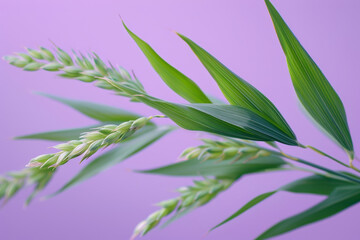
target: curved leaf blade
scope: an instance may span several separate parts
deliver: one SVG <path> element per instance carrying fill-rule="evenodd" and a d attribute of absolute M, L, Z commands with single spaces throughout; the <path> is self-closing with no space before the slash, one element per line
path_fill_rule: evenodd
<path fill-rule="evenodd" d="M 175 68 L 169 64 L 156 53 L 151 46 L 141 39 L 130 30 L 123 21 L 124 27 L 139 47 L 146 57 L 154 69 L 166 84 L 175 92 L 180 96 L 192 103 L 212 103 L 209 99 L 202 91 L 196 83 Z"/>
<path fill-rule="evenodd" d="M 321 127 L 327 133 L 341 146 L 345 149 L 351 158 L 353 158 L 353 145 L 348 126 L 345 110 L 342 101 L 338 95 L 319 68 L 297 39 L 280 15 L 269 0 L 265 0 L 268 9 L 270 14 L 277 34 L 286 57 L 289 70 L 295 91 L 300 101 L 309 114 Z"/>
<path fill-rule="evenodd" d="M 260 172 L 266 170 L 275 169 L 285 164 L 285 162 L 280 158 L 276 156 L 262 156 L 255 159 L 248 160 L 250 159 L 248 158 L 236 161 L 230 160 L 226 160 L 219 162 L 217 159 L 213 160 L 200 161 L 197 159 L 188 160 L 154 169 L 138 171 L 137 172 L 150 174 L 154 174 L 170 176 L 210 176 L 232 178 L 236 179 L 243 175 L 253 173 Z"/>
<path fill-rule="evenodd" d="M 62 187 L 56 192 L 49 196 L 50 197 L 54 196 L 94 176 L 125 160 L 148 146 L 162 137 L 166 134 L 173 130 L 174 128 L 170 126 L 162 126 L 160 127 L 149 127 L 147 131 L 140 134 L 125 142 L 121 144 L 117 147 L 96 158 L 88 164 L 76 175 Z"/>
<path fill-rule="evenodd" d="M 128 111 L 113 107 L 105 105 L 84 101 L 70 99 L 52 95 L 50 94 L 37 92 L 36 94 L 46 97 L 64 104 L 70 107 L 91 118 L 103 122 L 121 122 L 125 121 L 134 120 L 142 116 L 137 115 Z"/>
<path fill-rule="evenodd" d="M 291 138 L 280 129 L 250 110 L 238 106 L 211 104 L 196 104 L 184 105 L 167 102 L 154 98 L 146 96 L 137 96 L 138 99 L 148 105 L 160 111 L 170 118 L 181 127 L 190 130 L 209 132 L 225 136 L 258 141 L 276 141 L 290 145 L 299 145 L 295 138 Z"/>
<path fill-rule="evenodd" d="M 306 225 L 332 216 L 359 202 L 360 200 L 360 186 L 353 186 L 341 187 L 334 190 L 328 198 L 305 211 L 301 213 L 286 219 L 276 224 L 255 239 L 265 239 L 280 235 Z"/>
<path fill-rule="evenodd" d="M 229 217 L 223 221 L 212 228 L 211 227 L 210 231 L 214 230 L 219 227 L 223 225 L 237 217 L 246 211 L 253 207 L 259 203 L 263 201 L 277 192 L 278 191 L 273 191 L 271 192 L 267 192 L 259 195 L 254 198 L 248 202 L 241 208 Z"/>
<path fill-rule="evenodd" d="M 267 199 L 267 198 L 280 191 L 285 191 L 295 193 L 302 193 L 324 195 L 329 195 L 336 189 L 342 187 L 351 186 L 355 186 L 353 183 L 331 178 L 326 177 L 318 175 L 313 175 L 308 177 L 307 177 L 296 180 L 282 187 L 277 190 L 261 194 L 252 199 L 237 211 L 229 217 L 214 227 L 209 230 L 211 231 L 219 227 L 232 220 L 256 205 Z"/>
<path fill-rule="evenodd" d="M 190 39 L 183 35 L 178 33 L 179 36 L 186 42 L 196 55 L 213 78 L 217 83 L 224 95 L 232 105 L 237 105 L 250 110 L 256 113 L 272 123 L 286 133 L 292 138 L 296 138 L 295 135 L 283 117 L 271 101 L 254 87 L 234 73 L 214 57 Z"/>
<path fill-rule="evenodd" d="M 76 139 L 78 139 L 81 134 L 85 132 L 91 131 L 94 127 L 95 128 L 102 125 L 99 124 L 98 125 L 94 125 L 86 127 L 67 129 L 59 130 L 44 132 L 37 133 L 26 135 L 15 137 L 14 139 L 18 140 L 27 139 L 45 140 L 54 141 L 62 141 L 60 142 L 70 141 Z"/>

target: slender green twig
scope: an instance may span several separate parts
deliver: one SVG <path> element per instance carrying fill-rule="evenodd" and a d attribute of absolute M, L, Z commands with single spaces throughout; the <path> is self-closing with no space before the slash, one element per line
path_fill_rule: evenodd
<path fill-rule="evenodd" d="M 360 184 L 360 179 L 358 179 L 342 173 L 340 172 L 334 171 L 332 170 L 310 162 L 300 158 L 292 156 L 283 152 L 279 152 L 262 147 L 258 146 L 259 149 L 264 149 L 262 150 L 267 151 L 277 155 L 282 156 L 290 160 L 301 163 L 320 170 L 324 171 L 333 176 L 341 177 L 343 179 L 354 182 Z M 254 146 L 253 144 L 241 141 L 239 142 L 241 142 L 250 146 Z M 233 140 L 235 141 L 239 141 L 240 140 Z"/>
<path fill-rule="evenodd" d="M 360 169 L 356 168 L 353 164 L 353 159 L 350 159 L 350 165 L 348 165 L 326 153 L 320 150 L 319 149 L 309 145 L 306 145 L 305 147 L 310 149 L 321 155 L 326 157 L 336 162 L 341 165 L 354 170 L 358 172 L 360 172 Z"/>

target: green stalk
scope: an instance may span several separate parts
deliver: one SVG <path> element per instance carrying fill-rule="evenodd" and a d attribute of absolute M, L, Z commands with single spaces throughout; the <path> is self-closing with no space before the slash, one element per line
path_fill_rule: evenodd
<path fill-rule="evenodd" d="M 305 147 L 310 149 L 321 155 L 326 157 L 336 162 L 341 165 L 354 170 L 360 173 L 360 169 L 356 168 L 352 163 L 352 160 L 350 160 L 350 165 L 348 165 L 335 158 L 328 154 L 327 154 L 324 152 L 314 147 L 309 145 L 305 145 Z"/>
<path fill-rule="evenodd" d="M 258 146 L 255 146 L 258 148 L 269 152 L 286 158 L 290 160 L 298 162 L 323 171 L 326 172 L 331 175 L 336 176 L 336 178 L 340 177 L 343 179 L 360 184 L 360 179 L 354 178 L 350 176 L 332 170 L 310 162 L 303 159 L 298 158 L 287 154 L 281 151 L 282 152 L 279 152 L 262 147 Z M 254 147 L 254 145 L 252 144 L 241 141 L 243 144 Z"/>

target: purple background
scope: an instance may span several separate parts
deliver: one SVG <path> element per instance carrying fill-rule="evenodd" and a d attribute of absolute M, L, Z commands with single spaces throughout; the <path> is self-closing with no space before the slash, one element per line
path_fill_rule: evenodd
<path fill-rule="evenodd" d="M 102 57 L 130 69 L 134 69 L 150 94 L 169 100 L 183 102 L 158 77 L 121 25 L 118 15 L 122 16 L 130 28 L 153 46 L 159 54 L 194 80 L 209 93 L 221 96 L 217 86 L 188 48 L 171 30 L 176 30 L 192 38 L 237 73 L 255 86 L 273 101 L 286 118 L 302 143 L 314 145 L 346 161 L 346 156 L 305 118 L 297 106 L 297 102 L 288 73 L 285 60 L 263 1 L 238 0 L 226 1 L 173 1 L 159 0 L 153 1 L 69 0 L 56 1 L 41 0 L 18 0 L 0 2 L 0 56 L 23 50 L 22 47 L 51 47 L 49 39 L 67 50 L 95 51 Z M 0 211 L 0 238 L 8 240 L 23 239 L 129 239 L 135 225 L 156 209 L 152 204 L 176 196 L 173 189 L 191 183 L 190 178 L 173 178 L 132 173 L 129 169 L 142 169 L 173 163 L 184 148 L 197 144 L 198 133 L 177 131 L 125 162 L 48 201 L 35 200 L 28 209 L 22 207 L 29 190 L 22 191 Z M 41 131 L 88 125 L 93 121 L 58 103 L 30 94 L 35 90 L 73 98 L 95 101 L 132 110 L 147 115 L 154 114 L 153 110 L 84 83 L 60 78 L 48 72 L 24 72 L 1 61 L 0 118 L 1 173 L 22 168 L 30 158 L 49 151 L 47 147 L 54 143 L 42 141 L 11 141 L 13 136 Z M 359 43 L 360 30 L 358 26 L 360 5 L 359 1 L 298 0 L 294 1 L 274 0 L 275 5 L 308 51 L 324 72 L 341 97 L 347 110 L 347 115 L 355 146 L 358 151 L 360 133 L 359 120 Z M 208 205 L 195 211 L 163 230 L 156 229 L 143 239 L 202 239 L 209 228 L 231 214 L 247 201 L 258 194 L 271 190 L 303 175 L 298 172 L 255 175 L 244 178 Z M 208 235 L 204 239 L 252 239 L 273 224 L 318 202 L 322 197 L 280 193 L 230 223 Z M 360 204 L 332 218 L 292 232 L 276 239 L 358 239 L 358 217 L 360 213 Z M 82 167 L 76 160 L 64 166 L 44 192 L 48 194 L 56 190 Z M 334 164 L 309 152 L 286 148 L 291 153 L 299 154 L 319 164 L 337 168 Z"/>

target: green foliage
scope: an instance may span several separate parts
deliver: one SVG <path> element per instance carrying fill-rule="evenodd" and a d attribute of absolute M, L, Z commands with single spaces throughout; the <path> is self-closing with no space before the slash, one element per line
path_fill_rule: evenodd
<path fill-rule="evenodd" d="M 37 94 L 46 97 L 64 104 L 91 118 L 101 122 L 123 122 L 140 118 L 140 116 L 131 112 L 127 111 L 117 108 L 100 104 L 84 101 L 69 99 L 56 96 L 50 94 L 37 92 Z"/>
<path fill-rule="evenodd" d="M 206 144 L 196 147 L 187 148 L 180 157 L 186 160 L 178 163 L 172 164 L 158 168 L 140 171 L 141 173 L 156 174 L 170 176 L 212 176 L 221 178 L 236 179 L 246 174 L 266 171 L 271 170 L 276 170 L 287 163 L 276 155 L 258 148 L 245 145 L 240 142 L 228 141 L 215 141 L 208 139 L 202 139 Z"/>
<path fill-rule="evenodd" d="M 101 125 L 97 124 L 99 125 L 92 125 L 94 126 L 76 128 L 70 129 L 58 130 L 46 132 L 37 133 L 26 135 L 16 137 L 14 138 L 18 140 L 25 139 L 35 139 L 39 140 L 60 141 L 70 141 L 79 137 L 83 132 L 87 132 L 90 131 L 95 128 L 101 126 Z"/>
<path fill-rule="evenodd" d="M 334 179 L 328 177 L 317 175 L 312 175 L 314 176 L 307 177 L 300 179 L 281 187 L 277 190 L 261 194 L 252 199 L 237 211 L 229 217 L 211 229 L 211 231 L 221 226 L 239 216 L 248 210 L 266 199 L 274 194 L 279 191 L 284 191 L 296 193 L 303 193 L 323 195 L 331 195 L 335 190 L 340 189 L 344 187 L 358 187 L 358 186 L 348 182 L 342 180 Z M 360 201 L 360 197 L 358 200 Z"/>
<path fill-rule="evenodd" d="M 279 128 L 291 138 L 296 139 L 295 135 L 288 125 L 287 123 L 280 113 L 271 101 L 267 98 L 259 91 L 247 82 L 238 76 L 230 70 L 219 61 L 191 40 L 183 35 L 178 34 L 190 47 L 217 83 L 225 96 L 230 103 L 250 110 L 256 113 Z"/>
<path fill-rule="evenodd" d="M 55 193 L 52 196 L 56 195 L 92 177 L 125 160 L 153 143 L 175 128 L 168 126 L 163 126 L 161 127 L 149 127 L 144 129 L 146 130 L 140 133 L 142 134 L 134 134 L 129 140 L 104 154 L 101 155 L 93 160 L 88 164 L 77 174 Z"/>
<path fill-rule="evenodd" d="M 149 61 L 154 69 L 168 86 L 175 92 L 185 99 L 192 103 L 212 103 L 208 98 L 196 84 L 189 78 L 173 67 L 164 60 L 152 49 L 150 45 L 145 42 L 136 35 L 123 23 L 124 27 L 137 44 Z"/>
<path fill-rule="evenodd" d="M 348 126 L 344 107 L 340 98 L 319 68 L 299 42 L 289 28 L 280 15 L 269 0 L 265 0 L 267 6 L 272 19 L 280 42 L 286 56 L 289 70 L 295 90 L 300 101 L 312 118 L 339 144 L 346 150 L 351 158 L 354 158 L 353 145 Z"/>
<path fill-rule="evenodd" d="M 161 100 L 144 94 L 140 95 L 136 91 L 112 82 L 115 86 L 133 96 L 138 100 L 160 111 L 181 127 L 189 130 L 202 131 L 208 132 L 230 137 L 260 141 L 276 141 L 290 145 L 299 145 L 295 138 L 280 129 L 254 112 L 245 108 L 239 106 L 212 104 L 190 104 L 186 105 L 173 103 Z"/>
<path fill-rule="evenodd" d="M 305 211 L 301 213 L 286 219 L 276 224 L 259 236 L 257 239 L 265 239 L 279 235 L 303 226 L 312 223 L 329 217 L 336 214 L 357 203 L 360 201 L 360 186 L 349 186 L 337 188 L 329 195 L 329 197 L 312 207 Z"/>
<path fill-rule="evenodd" d="M 360 170 L 353 165 L 354 149 L 348 126 L 344 107 L 339 97 L 318 67 L 301 45 L 269 0 L 265 0 L 286 58 L 294 87 L 299 99 L 312 118 L 351 156 L 349 165 L 314 147 L 300 144 L 292 130 L 272 102 L 253 86 L 235 74 L 209 53 L 185 36 L 178 34 L 190 47 L 216 82 L 231 105 L 225 103 L 213 97 L 209 97 L 190 79 L 165 61 L 145 42 L 124 26 L 126 30 L 143 52 L 152 66 L 166 84 L 179 95 L 191 103 L 181 104 L 165 101 L 149 95 L 139 80 L 124 69 L 106 63 L 95 53 L 86 56 L 74 52 L 72 56 L 62 49 L 56 46 L 54 52 L 42 47 L 38 49 L 27 49 L 27 53 L 20 53 L 4 57 L 7 62 L 26 71 L 39 71 L 58 72 L 59 76 L 90 83 L 136 102 L 143 103 L 164 114 L 147 117 L 143 117 L 125 110 L 100 104 L 64 98 L 43 93 L 39 94 L 64 104 L 99 122 L 99 124 L 92 126 L 52 131 L 20 136 L 15 139 L 38 139 L 65 142 L 55 146 L 59 151 L 55 153 L 44 154 L 32 159 L 25 169 L 8 173 L 0 178 L 0 199 L 6 202 L 27 185 L 32 185 L 34 189 L 27 200 L 27 204 L 47 185 L 59 167 L 72 159 L 82 156 L 82 160 L 89 158 L 100 150 L 111 146 L 115 147 L 92 160 L 77 174 L 51 196 L 56 195 L 88 179 L 123 161 L 150 145 L 175 128 L 171 126 L 158 126 L 149 121 L 155 117 L 168 117 L 177 125 L 188 130 L 205 132 L 222 138 L 222 140 L 203 139 L 203 144 L 186 149 L 179 157 L 182 161 L 164 166 L 138 172 L 143 173 L 182 177 L 205 177 L 200 181 L 194 181 L 194 185 L 177 189 L 180 196 L 159 203 L 160 209 L 149 216 L 136 227 L 133 237 L 146 234 L 157 226 L 164 217 L 169 217 L 163 226 L 167 225 L 195 209 L 206 204 L 237 181 L 253 173 L 275 172 L 287 170 L 311 172 L 310 176 L 305 177 L 255 197 L 226 219 L 213 228 L 217 228 L 239 216 L 276 193 L 282 191 L 300 194 L 313 194 L 325 196 L 325 200 L 302 212 L 278 223 L 261 234 L 257 239 L 267 239 L 334 215 L 360 201 L 360 176 L 349 173 L 333 170 L 283 152 L 277 143 L 313 149 L 318 154 L 359 173 Z M 253 141 L 261 141 L 272 149 L 265 148 Z M 297 165 L 302 163 L 306 168 Z"/>

